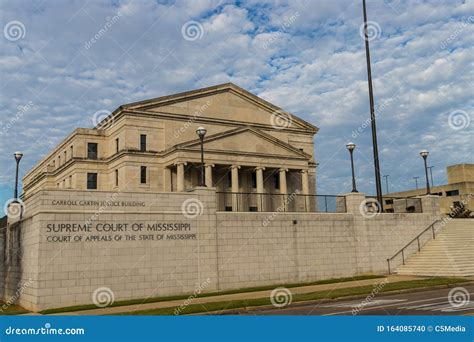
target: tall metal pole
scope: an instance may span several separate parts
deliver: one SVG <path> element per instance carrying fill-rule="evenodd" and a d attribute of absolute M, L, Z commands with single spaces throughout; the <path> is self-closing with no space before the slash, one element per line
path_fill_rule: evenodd
<path fill-rule="evenodd" d="M 429 166 L 428 169 L 430 170 L 431 186 L 432 187 L 434 186 L 433 177 L 432 170 L 434 166 Z"/>
<path fill-rule="evenodd" d="M 418 189 L 418 178 L 420 177 L 413 177 L 414 181 L 415 179 L 416 189 Z"/>
<path fill-rule="evenodd" d="M 372 81 L 371 70 L 370 58 L 369 43 L 367 25 L 367 19 L 366 2 L 367 1 L 363 0 L 364 29 L 364 33 L 367 65 L 368 80 L 369 94 L 370 108 L 371 120 L 372 136 L 374 165 L 375 171 L 375 178 L 377 197 L 377 201 L 379 202 L 380 210 L 383 213 L 383 208 L 382 191 L 380 171 L 378 151 L 377 136 L 376 132 L 375 109 L 374 102 Z"/>
<path fill-rule="evenodd" d="M 389 175 L 384 175 L 383 177 L 385 178 L 386 184 L 386 191 L 387 195 L 389 193 L 388 180 Z"/>

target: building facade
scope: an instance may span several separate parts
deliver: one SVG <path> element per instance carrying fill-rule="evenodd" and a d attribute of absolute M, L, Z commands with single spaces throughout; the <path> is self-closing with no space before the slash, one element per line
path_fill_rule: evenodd
<path fill-rule="evenodd" d="M 451 207 L 454 207 L 460 203 L 463 203 L 466 208 L 474 212 L 474 205 L 473 201 L 474 197 L 474 164 L 469 164 L 468 163 L 452 165 L 447 167 L 447 184 L 434 186 L 430 189 L 432 194 L 440 196 L 440 209 L 442 214 L 449 214 L 451 211 Z M 387 196 L 402 197 L 412 197 L 425 195 L 427 191 L 426 187 L 422 187 L 422 188 L 388 194 Z"/>
<path fill-rule="evenodd" d="M 180 192 L 189 190 L 198 185 L 201 165 L 200 143 L 195 130 L 201 126 L 206 128 L 207 134 L 204 140 L 205 160 L 205 180 L 206 186 L 233 193 L 290 193 L 297 191 L 303 194 L 316 194 L 316 168 L 313 140 L 318 128 L 292 115 L 235 85 L 229 83 L 211 87 L 124 105 L 118 108 L 93 129 L 78 128 L 32 169 L 23 179 L 23 197 L 27 198 L 42 189 L 97 190 L 127 192 Z M 238 203 L 229 201 L 234 208 Z M 253 210 L 262 210 L 256 206 Z"/>

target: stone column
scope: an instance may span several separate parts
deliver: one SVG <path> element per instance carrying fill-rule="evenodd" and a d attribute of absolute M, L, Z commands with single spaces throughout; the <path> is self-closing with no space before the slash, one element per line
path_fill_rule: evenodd
<path fill-rule="evenodd" d="M 170 167 L 164 167 L 163 172 L 163 191 L 166 192 L 171 192 L 172 184 L 172 178 L 171 174 L 172 174 Z"/>
<path fill-rule="evenodd" d="M 238 169 L 240 169 L 240 166 L 236 165 L 232 165 L 231 168 L 231 190 L 233 194 L 232 195 L 232 211 L 238 211 L 239 205 L 239 197 L 237 193 L 239 192 L 239 186 Z"/>
<path fill-rule="evenodd" d="M 259 212 L 264 211 L 265 205 L 265 196 L 261 194 L 265 193 L 264 192 L 264 188 L 263 171 L 266 169 L 263 167 L 258 167 L 254 170 L 256 170 L 257 194 L 258 192 L 257 199 L 257 207 Z"/>
<path fill-rule="evenodd" d="M 183 162 L 178 162 L 175 164 L 177 167 L 177 190 L 178 192 L 182 192 L 184 191 L 185 183 L 185 175 L 184 168 L 187 163 Z"/>
<path fill-rule="evenodd" d="M 212 187 L 213 185 L 212 172 L 212 168 L 216 165 L 212 164 L 205 164 L 205 183 L 207 187 Z"/>
<path fill-rule="evenodd" d="M 308 212 L 312 211 L 310 205 L 309 189 L 309 185 L 308 170 L 305 169 L 301 170 L 302 195 L 304 195 L 304 201 L 305 211 Z"/>
<path fill-rule="evenodd" d="M 287 197 L 288 189 L 287 191 L 286 173 L 288 170 L 289 169 L 281 168 L 279 171 L 280 189 L 280 193 L 283 194 L 282 199 L 282 209 L 283 207 L 285 212 L 287 209 Z"/>

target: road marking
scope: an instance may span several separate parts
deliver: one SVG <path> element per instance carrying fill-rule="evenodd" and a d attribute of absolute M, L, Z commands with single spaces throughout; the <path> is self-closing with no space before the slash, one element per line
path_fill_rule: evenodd
<path fill-rule="evenodd" d="M 399 307 L 399 309 L 410 310 L 415 310 L 430 311 L 435 312 L 433 311 L 450 312 L 455 312 L 469 310 L 474 308 L 474 302 L 471 301 L 461 306 L 457 307 L 452 306 L 448 301 L 442 301 L 442 302 L 411 306 L 403 306 Z"/>
<path fill-rule="evenodd" d="M 437 300 L 442 299 L 446 300 L 447 296 L 448 295 L 441 297 L 418 300 L 406 302 L 405 304 L 409 304 L 425 302 Z M 381 306 L 374 306 L 369 308 L 370 310 L 379 309 L 383 309 L 389 307 L 393 307 L 399 305 L 398 303 L 393 303 L 395 304 L 389 304 Z M 342 314 L 348 313 L 352 313 L 352 310 L 346 310 L 348 311 L 343 311 L 335 312 L 327 314 L 323 314 L 323 316 L 339 315 Z M 363 311 L 363 307 L 362 310 L 360 311 Z M 474 294 L 474 293 L 470 293 L 473 294 Z"/>
<path fill-rule="evenodd" d="M 332 304 L 328 305 L 323 305 L 320 307 L 339 307 L 343 308 L 345 307 L 356 308 L 367 307 L 386 304 L 404 302 L 408 299 L 380 299 L 369 301 L 365 301 L 365 298 L 364 300 L 349 302 Z"/>

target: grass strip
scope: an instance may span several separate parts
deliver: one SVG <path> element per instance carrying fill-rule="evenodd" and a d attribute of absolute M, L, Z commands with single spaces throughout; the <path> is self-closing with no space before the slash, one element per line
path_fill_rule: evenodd
<path fill-rule="evenodd" d="M 253 287 L 217 292 L 203 293 L 196 296 L 197 298 L 215 296 L 242 293 L 255 292 L 268 290 L 272 290 L 277 287 L 282 287 L 291 288 L 305 286 L 320 285 L 327 284 L 372 279 L 383 278 L 386 276 L 380 275 L 362 275 L 360 276 L 328 279 L 307 283 L 294 283 L 278 285 L 273 285 L 257 287 Z M 126 306 L 140 304 L 142 304 L 185 299 L 189 298 L 190 294 L 185 295 L 147 298 L 145 299 L 138 299 L 119 301 L 115 302 L 108 307 Z M 70 306 L 68 307 L 56 308 L 40 311 L 41 314 L 48 314 L 97 309 L 97 305 L 92 304 L 86 305 Z"/>
<path fill-rule="evenodd" d="M 180 315 L 227 310 L 256 306 L 269 305 L 271 304 L 270 298 L 265 298 L 217 302 L 200 304 L 194 304 L 183 307 L 173 307 L 156 309 L 144 310 L 132 312 L 119 313 L 114 315 L 175 315 L 177 310 Z M 374 285 L 361 286 L 321 291 L 310 293 L 293 295 L 292 302 L 296 302 L 340 298 L 349 296 L 364 295 L 369 295 L 374 290 Z M 467 282 L 462 278 L 438 277 L 434 278 L 398 282 L 385 284 L 385 286 L 379 290 L 379 293 L 401 290 L 443 285 L 447 285 Z"/>

